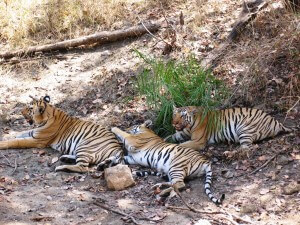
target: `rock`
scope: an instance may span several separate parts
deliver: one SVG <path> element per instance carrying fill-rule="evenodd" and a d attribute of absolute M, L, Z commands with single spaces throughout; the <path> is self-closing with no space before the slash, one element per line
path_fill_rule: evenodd
<path fill-rule="evenodd" d="M 283 193 L 287 195 L 290 195 L 300 191 L 300 184 L 297 183 L 297 182 L 293 182 L 289 184 L 283 189 Z"/>
<path fill-rule="evenodd" d="M 211 224 L 208 220 L 204 219 L 201 219 L 197 221 L 196 222 L 194 225 L 211 225 Z"/>
<path fill-rule="evenodd" d="M 240 213 L 244 214 L 253 213 L 258 211 L 258 205 L 254 203 L 249 203 L 251 202 L 243 204 L 240 210 Z"/>
<path fill-rule="evenodd" d="M 264 195 L 270 192 L 270 190 L 266 188 L 262 188 L 264 189 L 261 189 L 259 193 L 262 195 Z"/>
<path fill-rule="evenodd" d="M 127 199 L 123 198 L 125 199 L 119 199 L 118 198 L 117 203 L 120 209 L 127 209 L 134 210 L 138 210 L 138 208 L 134 201 L 131 199 Z"/>
<path fill-rule="evenodd" d="M 262 206 L 264 206 L 271 202 L 272 199 L 274 198 L 273 195 L 268 193 L 269 194 L 266 194 L 260 197 L 260 201 Z"/>
<path fill-rule="evenodd" d="M 122 190 L 128 187 L 135 185 L 130 168 L 126 165 L 123 165 L 119 164 L 119 165 L 105 169 L 104 174 L 107 185 L 110 190 Z"/>
<path fill-rule="evenodd" d="M 278 157 L 277 161 L 279 164 L 284 166 L 285 165 L 289 164 L 290 160 L 287 156 L 282 155 Z"/>

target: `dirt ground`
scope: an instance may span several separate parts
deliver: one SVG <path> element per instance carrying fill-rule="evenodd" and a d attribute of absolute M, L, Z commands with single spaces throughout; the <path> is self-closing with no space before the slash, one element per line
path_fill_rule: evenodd
<path fill-rule="evenodd" d="M 188 181 L 186 190 L 181 193 L 183 197 L 191 206 L 204 211 L 219 211 L 225 210 L 230 214 L 204 214 L 183 210 L 168 209 L 167 206 L 185 207 L 179 198 L 174 198 L 164 203 L 156 199 L 150 187 L 161 180 L 155 177 L 136 178 L 136 185 L 123 191 L 108 191 L 102 173 L 91 168 L 91 173 L 85 174 L 54 172 L 54 168 L 61 163 L 58 161 L 59 153 L 50 149 L 9 150 L 0 152 L 0 224 L 122 224 L 131 223 L 129 219 L 97 206 L 92 202 L 101 201 L 113 209 L 121 210 L 137 218 L 145 217 L 153 221 L 137 220 L 142 224 L 210 224 L 240 224 L 280 224 L 293 225 L 300 224 L 300 142 L 299 131 L 257 143 L 254 153 L 248 159 L 231 160 L 225 159 L 221 153 L 239 147 L 220 144 L 207 148 L 207 154 L 213 158 L 213 189 L 216 196 L 226 195 L 222 208 L 215 206 L 204 193 L 204 179 Z M 143 98 L 137 96 L 135 85 L 135 79 L 142 67 L 142 61 L 133 53 L 132 49 L 138 49 L 147 54 L 161 54 L 161 47 L 157 45 L 153 47 L 156 42 L 149 34 L 142 37 L 83 50 L 73 50 L 63 53 L 45 55 L 12 65 L 3 64 L 0 72 L 0 136 L 9 132 L 29 129 L 30 127 L 20 114 L 20 109 L 30 100 L 29 95 L 39 96 L 50 95 L 52 103 L 72 115 L 110 127 L 115 126 L 125 128 L 153 117 L 153 113 L 148 109 Z M 274 94 L 268 95 L 263 99 L 249 99 L 250 92 L 246 97 L 239 94 L 240 99 L 235 98 L 231 105 L 240 105 L 244 103 L 264 110 L 283 122 L 286 116 L 285 124 L 292 126 L 300 126 L 299 106 L 287 105 L 278 93 L 279 77 L 275 82 Z M 198 56 L 205 56 L 210 50 L 210 44 L 220 43 L 228 32 L 228 27 L 237 15 L 233 13 L 230 19 L 224 15 L 222 18 L 223 26 L 219 31 L 219 38 L 213 39 L 210 31 L 205 31 L 210 43 L 204 42 L 205 36 L 196 39 L 190 38 L 186 41 L 192 52 L 197 49 Z M 238 83 L 242 73 L 248 71 L 245 65 L 235 61 L 231 69 L 218 68 L 213 72 L 219 76 L 224 75 L 224 80 L 233 87 Z M 172 53 L 170 57 L 179 58 L 184 54 L 184 47 Z M 239 6 L 228 3 L 228 7 L 236 10 Z M 283 67 L 278 75 L 283 73 L 291 67 Z M 219 63 L 228 66 L 228 61 L 225 59 Z M 268 162 L 266 166 L 257 171 L 254 170 Z M 231 215 L 236 215 L 244 220 L 238 218 Z M 226 7 L 225 12 L 230 11 Z M 290 109 L 289 114 L 285 113 Z"/>

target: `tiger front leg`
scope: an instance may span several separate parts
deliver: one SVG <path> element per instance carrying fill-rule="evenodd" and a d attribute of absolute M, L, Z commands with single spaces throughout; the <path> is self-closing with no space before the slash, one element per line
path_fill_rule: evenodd
<path fill-rule="evenodd" d="M 123 131 L 116 127 L 113 127 L 111 130 L 117 137 L 121 142 L 125 142 L 124 141 L 125 138 L 130 136 L 131 135 Z"/>
<path fill-rule="evenodd" d="M 43 148 L 47 147 L 47 144 L 42 142 L 43 141 L 38 141 L 37 139 L 29 138 L 17 138 L 15 139 L 3 141 L 0 141 L 0 150 L 10 149 L 27 148 Z"/>
<path fill-rule="evenodd" d="M 2 140 L 10 140 L 18 138 L 20 139 L 21 138 L 27 138 L 31 137 L 31 135 L 33 131 L 31 130 L 27 131 L 17 132 L 13 131 L 8 134 L 3 135 Z"/>
<path fill-rule="evenodd" d="M 190 140 L 191 138 L 190 134 L 189 136 L 185 131 L 176 131 L 172 136 L 171 134 L 172 141 L 174 141 L 176 143 L 182 143 Z"/>
<path fill-rule="evenodd" d="M 206 145 L 207 144 L 203 143 L 191 140 L 192 141 L 187 141 L 183 143 L 179 144 L 179 146 L 190 148 L 194 149 L 199 151 L 204 149 Z"/>

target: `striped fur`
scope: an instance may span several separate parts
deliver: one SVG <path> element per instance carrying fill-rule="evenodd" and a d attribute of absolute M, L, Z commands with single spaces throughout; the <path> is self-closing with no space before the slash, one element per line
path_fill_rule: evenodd
<path fill-rule="evenodd" d="M 123 152 L 121 146 L 113 133 L 94 123 L 71 117 L 62 111 L 49 104 L 50 98 L 47 96 L 38 100 L 34 99 L 30 104 L 23 109 L 22 114 L 30 124 L 34 123 L 38 127 L 34 129 L 18 135 L 16 139 L 9 140 L 0 142 L 0 149 L 25 148 L 41 148 L 50 147 L 61 152 L 62 153 L 61 160 L 67 162 L 75 162 L 77 165 L 64 165 L 56 167 L 55 171 L 83 172 L 87 172 L 89 164 L 98 164 L 103 161 L 113 158 L 111 164 L 118 164 L 123 156 Z"/>
<path fill-rule="evenodd" d="M 115 127 L 111 131 L 121 140 L 128 153 L 124 158 L 125 163 L 130 164 L 135 164 L 154 169 L 161 174 L 166 174 L 170 181 L 162 184 L 171 186 L 177 189 L 181 189 L 185 186 L 184 179 L 187 178 L 199 177 L 205 174 L 206 175 L 205 186 L 205 192 L 212 201 L 217 204 L 221 204 L 224 198 L 224 194 L 220 199 L 215 198 L 211 192 L 211 186 L 212 174 L 210 161 L 208 160 L 197 151 L 193 149 L 182 147 L 178 145 L 165 142 L 151 130 L 147 127 L 149 123 L 147 121 L 140 126 L 136 126 L 127 133 Z M 138 175 L 147 175 L 141 173 Z"/>
<path fill-rule="evenodd" d="M 252 108 L 234 108 L 208 112 L 203 118 L 202 116 L 203 112 L 201 107 L 191 106 L 178 108 L 174 107 L 172 124 L 176 130 L 176 133 L 172 135 L 173 141 L 180 142 L 185 142 L 180 144 L 182 146 L 188 147 L 199 150 L 203 149 L 206 144 L 225 142 L 233 142 L 240 143 L 242 148 L 249 148 L 253 142 L 261 140 L 268 137 L 272 137 L 276 135 L 280 132 L 290 132 L 294 130 L 291 128 L 287 128 L 272 117 L 268 115 L 261 110 Z M 211 123 L 208 121 L 217 121 Z"/>

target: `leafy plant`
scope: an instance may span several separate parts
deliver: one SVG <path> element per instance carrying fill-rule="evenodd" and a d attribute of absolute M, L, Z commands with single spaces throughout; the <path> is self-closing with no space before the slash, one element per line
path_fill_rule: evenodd
<path fill-rule="evenodd" d="M 174 105 L 178 107 L 187 106 L 202 106 L 204 111 L 203 115 L 220 105 L 227 95 L 227 91 L 222 81 L 215 78 L 209 70 L 202 69 L 194 56 L 190 56 L 185 60 L 178 62 L 171 60 L 165 62 L 161 59 L 154 59 L 146 56 L 139 51 L 135 50 L 139 57 L 142 58 L 146 65 L 143 71 L 138 75 L 137 82 L 138 90 L 140 94 L 145 96 L 148 105 L 157 113 L 157 117 L 154 126 L 155 131 L 160 135 L 165 136 L 174 132 L 173 128 L 171 125 L 173 106 Z M 215 118 L 217 117 L 213 117 L 213 121 L 209 121 L 209 123 L 216 123 Z"/>

